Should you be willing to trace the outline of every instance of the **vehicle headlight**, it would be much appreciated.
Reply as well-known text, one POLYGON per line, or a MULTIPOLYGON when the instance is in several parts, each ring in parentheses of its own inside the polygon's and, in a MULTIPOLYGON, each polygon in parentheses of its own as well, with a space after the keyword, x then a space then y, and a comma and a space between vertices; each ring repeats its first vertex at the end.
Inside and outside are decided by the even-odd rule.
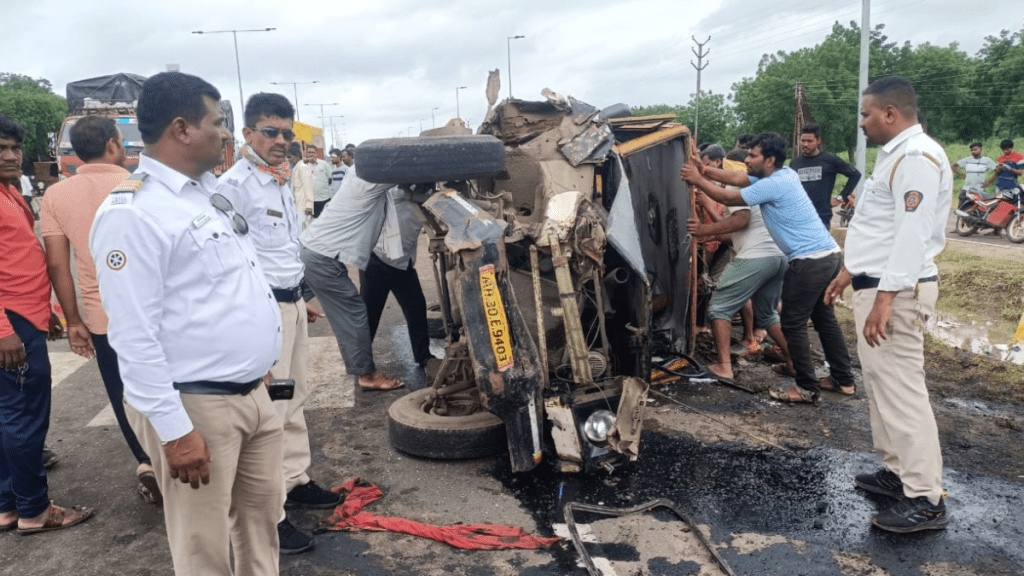
POLYGON ((584 435, 592 442, 596 444, 602 444, 607 442, 609 432, 614 428, 616 420, 615 416, 611 411, 605 410, 596 410, 586 420, 583 427, 584 435))

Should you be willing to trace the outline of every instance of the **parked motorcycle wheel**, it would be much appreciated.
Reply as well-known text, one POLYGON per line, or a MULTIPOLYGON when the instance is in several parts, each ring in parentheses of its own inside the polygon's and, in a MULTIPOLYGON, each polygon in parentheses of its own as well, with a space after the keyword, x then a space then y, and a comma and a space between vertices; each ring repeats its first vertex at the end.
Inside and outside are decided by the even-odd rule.
POLYGON ((500 453, 508 448, 503 421, 485 410, 462 416, 443 416, 432 413, 429 408, 434 395, 432 387, 412 392, 392 403, 388 410, 388 428, 390 441, 395 448, 410 455, 434 459, 465 459, 485 457, 500 453))
POLYGON ((505 169, 505 148, 501 141, 491 135, 466 135, 462 136, 434 136, 410 138, 396 138, 368 140, 357 147, 356 154, 358 158, 357 171, 359 177, 369 182, 403 184, 474 179, 498 174, 505 169))
POLYGON ((1014 217, 1006 227, 1006 236, 1009 241, 1016 244, 1024 243, 1024 214, 1021 214, 1014 217))
POLYGON ((978 231, 978 226, 970 224, 960 217, 957 217, 955 228, 958 235, 965 237, 970 236, 974 234, 978 231))

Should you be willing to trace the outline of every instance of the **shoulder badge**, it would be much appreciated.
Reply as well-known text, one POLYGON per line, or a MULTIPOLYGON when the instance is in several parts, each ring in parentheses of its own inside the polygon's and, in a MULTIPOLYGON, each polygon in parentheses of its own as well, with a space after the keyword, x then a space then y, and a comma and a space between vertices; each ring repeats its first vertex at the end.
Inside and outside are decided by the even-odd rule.
POLYGON ((149 174, 137 172, 129 177, 112 190, 110 194, 117 194, 122 193, 133 194, 141 188, 149 174))
POLYGON ((923 200, 923 196, 921 192, 914 190, 912 190, 905 193, 904 197, 905 203, 905 212, 915 212, 923 200))

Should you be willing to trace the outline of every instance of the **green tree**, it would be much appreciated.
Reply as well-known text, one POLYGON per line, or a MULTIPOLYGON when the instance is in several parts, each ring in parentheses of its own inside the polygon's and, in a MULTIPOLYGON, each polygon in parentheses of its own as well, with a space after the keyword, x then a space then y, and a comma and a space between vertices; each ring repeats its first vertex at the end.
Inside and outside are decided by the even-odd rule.
MULTIPOLYGON (((792 131, 796 99, 796 83, 803 83, 813 119, 822 127, 825 146, 834 151, 845 150, 852 161, 857 136, 859 55, 859 27, 853 22, 846 28, 837 22, 822 44, 788 53, 784 51, 763 55, 754 78, 745 78, 733 85, 735 108, 741 130, 754 133, 772 131, 788 136, 792 131)), ((893 46, 882 33, 883 24, 871 31, 869 46, 872 71, 877 75, 883 75, 894 66, 893 46)))
POLYGON ((698 112, 695 94, 691 94, 691 101, 684 106, 671 106, 663 104, 649 106, 635 107, 631 110, 634 116, 662 114, 675 114, 676 120, 692 129, 697 128, 699 141, 718 143, 729 149, 737 133, 737 125, 736 116, 731 106, 723 94, 715 94, 709 91, 701 91, 701 96, 698 112))
POLYGON ((67 112, 66 99, 53 93, 49 82, 44 79, 33 79, 23 75, 8 73, 0 73, 0 112, 24 125, 27 130, 23 148, 25 158, 34 160, 45 159, 49 157, 48 142, 48 133, 57 131, 67 112))
POLYGON ((973 79, 972 88, 984 97, 984 106, 977 110, 978 115, 986 121, 991 130, 990 134, 1002 138, 1024 134, 1024 42, 1024 29, 1015 33, 1004 30, 997 36, 986 37, 986 43, 978 55, 980 61, 977 66, 977 73, 973 79))

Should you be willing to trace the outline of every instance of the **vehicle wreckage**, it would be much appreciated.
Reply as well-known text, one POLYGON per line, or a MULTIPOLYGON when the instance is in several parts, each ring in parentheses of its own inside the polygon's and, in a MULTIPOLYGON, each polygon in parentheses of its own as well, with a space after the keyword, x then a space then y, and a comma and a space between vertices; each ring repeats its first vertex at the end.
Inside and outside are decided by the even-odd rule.
POLYGON ((700 374, 700 366, 691 359, 695 299, 692 246, 685 227, 693 205, 690 190, 678 175, 691 150, 689 130, 669 116, 629 117, 629 107, 619 105, 603 110, 545 89, 545 101, 506 100, 495 106, 497 85, 493 78, 488 87, 489 113, 475 135, 455 122, 417 137, 366 141, 357 148, 359 176, 372 182, 402 184, 422 207, 446 334, 445 356, 430 387, 407 394, 389 406, 389 437, 396 449, 420 457, 448 459, 480 457, 508 449, 513 472, 531 471, 549 453, 561 472, 611 471, 622 462, 637 459, 649 381, 700 374))

